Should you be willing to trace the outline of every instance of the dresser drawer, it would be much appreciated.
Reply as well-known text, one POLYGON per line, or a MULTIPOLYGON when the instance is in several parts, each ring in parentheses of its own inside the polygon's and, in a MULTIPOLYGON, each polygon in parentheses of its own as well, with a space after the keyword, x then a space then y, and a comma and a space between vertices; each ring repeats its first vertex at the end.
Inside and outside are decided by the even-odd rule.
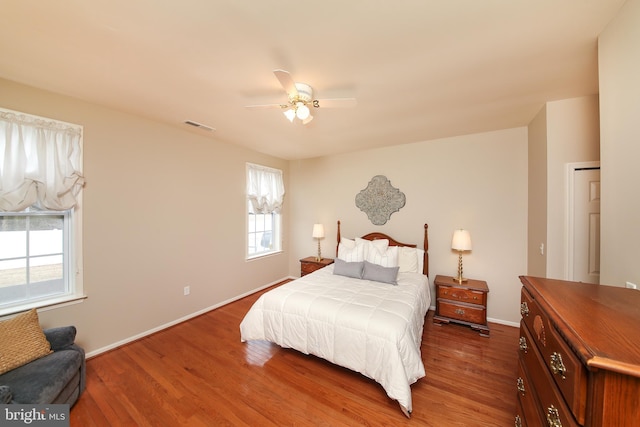
POLYGON ((523 409, 521 405, 521 403, 519 399, 517 399, 516 406, 516 414, 514 418, 514 426, 517 427, 527 427, 528 425, 525 418, 523 409))
POLYGON ((437 298, 441 298, 473 304, 476 304, 486 306, 486 293, 470 289, 466 289, 456 288, 449 286, 438 286, 437 298))
POLYGON ((439 300, 438 303, 439 315, 445 317, 459 320, 465 322, 476 324, 486 324, 486 310, 484 307, 476 306, 468 304, 451 302, 452 301, 439 300))
POLYGON ((524 365, 523 359, 519 357, 518 370, 518 376, 516 380, 516 386, 518 394, 519 408, 519 413, 520 417, 527 420, 527 424, 533 426, 543 426, 544 424, 539 411, 539 405, 532 382, 529 380, 529 376, 524 365))
MULTIPOLYGON (((571 411, 565 402, 560 391, 551 377, 546 364, 537 348, 533 343, 533 339, 526 325, 523 321, 520 330, 521 330, 520 357, 524 369, 528 374, 532 385, 538 398, 540 406, 543 412, 542 416, 548 426, 578 427, 579 425, 574 418, 571 411)), ((525 412, 525 416, 530 416, 525 412)))
POLYGON ((585 421, 587 382, 587 371, 575 354, 568 346, 536 302, 523 287, 522 293, 521 308, 527 308, 523 312, 523 320, 532 336, 532 340, 540 352, 548 371, 560 390, 572 413, 581 424, 585 421))

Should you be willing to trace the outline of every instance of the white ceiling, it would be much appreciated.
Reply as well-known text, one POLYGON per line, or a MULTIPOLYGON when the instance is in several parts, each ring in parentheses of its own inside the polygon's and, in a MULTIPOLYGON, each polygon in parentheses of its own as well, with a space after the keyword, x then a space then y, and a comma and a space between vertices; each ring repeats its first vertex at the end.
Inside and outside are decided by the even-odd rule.
POLYGON ((0 77, 173 124, 230 144, 238 144, 288 160, 527 125, 546 102, 597 93, 597 37, 625 0, 113 0, 2 0, 0 34, 0 77), (296 81, 311 84, 317 98, 356 97, 359 105, 352 109, 316 109, 311 124, 289 123, 279 110, 248 110, 244 105, 285 102, 288 98, 271 71, 278 68, 289 70, 296 81), (187 127, 183 122, 190 119, 217 129, 212 133, 187 127))

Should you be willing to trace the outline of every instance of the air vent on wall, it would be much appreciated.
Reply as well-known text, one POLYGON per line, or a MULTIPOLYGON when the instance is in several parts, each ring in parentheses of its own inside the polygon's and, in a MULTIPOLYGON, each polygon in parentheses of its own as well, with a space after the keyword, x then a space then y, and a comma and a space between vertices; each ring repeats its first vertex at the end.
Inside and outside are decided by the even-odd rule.
POLYGON ((184 123, 191 126, 205 130, 211 132, 215 131, 216 129, 211 127, 194 121, 188 120, 187 119, 184 123))

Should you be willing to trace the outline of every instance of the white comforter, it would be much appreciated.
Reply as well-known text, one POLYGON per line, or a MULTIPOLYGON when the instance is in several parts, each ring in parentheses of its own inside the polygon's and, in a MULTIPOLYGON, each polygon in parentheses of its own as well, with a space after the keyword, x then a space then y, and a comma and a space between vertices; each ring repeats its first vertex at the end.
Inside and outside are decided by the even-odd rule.
POLYGON ((287 348, 292 348, 304 353, 318 356, 338 365, 357 371, 381 384, 389 397, 396 400, 411 413, 412 405, 410 385, 425 375, 420 349, 425 315, 431 303, 427 276, 416 273, 399 273, 397 286, 372 281, 349 278, 333 274, 333 264, 265 293, 254 304, 241 323, 241 340, 266 340, 287 348))

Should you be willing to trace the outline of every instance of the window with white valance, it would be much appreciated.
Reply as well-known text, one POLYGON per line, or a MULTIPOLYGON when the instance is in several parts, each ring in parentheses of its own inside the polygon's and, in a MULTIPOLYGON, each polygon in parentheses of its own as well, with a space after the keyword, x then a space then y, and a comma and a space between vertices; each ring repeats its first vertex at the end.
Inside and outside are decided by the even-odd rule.
POLYGON ((284 188, 282 171, 277 169, 267 167, 249 163, 247 165, 247 196, 252 208, 253 213, 279 213, 284 199, 284 188))
POLYGON ((7 110, 0 109, 0 211, 11 212, 18 212, 32 206, 48 210, 63 210, 72 209, 77 203, 77 197, 84 184, 82 172, 82 127, 80 126, 7 110))
POLYGON ((247 258, 253 258, 281 251, 281 217, 280 213, 282 206, 285 192, 282 171, 280 170, 250 163, 247 163, 246 171, 247 193, 247 258))
POLYGON ((82 225, 83 152, 83 126, 0 108, 0 315, 21 311, 29 308, 48 306, 83 298, 82 279, 82 225))

